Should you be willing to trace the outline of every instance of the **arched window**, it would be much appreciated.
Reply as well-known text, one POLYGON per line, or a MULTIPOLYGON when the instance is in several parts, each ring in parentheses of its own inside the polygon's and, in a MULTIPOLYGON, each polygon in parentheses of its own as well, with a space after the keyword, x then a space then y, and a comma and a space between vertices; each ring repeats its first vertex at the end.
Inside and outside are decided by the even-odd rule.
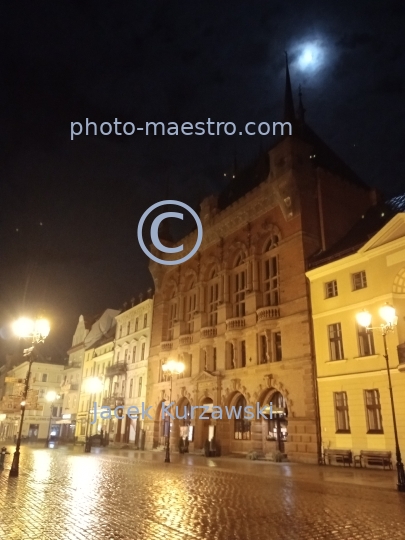
POLYGON ((250 440, 251 436, 251 421, 246 419, 247 413, 246 409, 247 403, 245 398, 242 394, 238 400, 235 406, 235 415, 234 434, 234 438, 238 440, 250 440))
POLYGON ((263 260, 262 283, 264 306, 275 306, 279 305, 279 265, 277 253, 273 253, 273 249, 278 246, 278 235, 273 235, 271 239, 267 243, 263 260))

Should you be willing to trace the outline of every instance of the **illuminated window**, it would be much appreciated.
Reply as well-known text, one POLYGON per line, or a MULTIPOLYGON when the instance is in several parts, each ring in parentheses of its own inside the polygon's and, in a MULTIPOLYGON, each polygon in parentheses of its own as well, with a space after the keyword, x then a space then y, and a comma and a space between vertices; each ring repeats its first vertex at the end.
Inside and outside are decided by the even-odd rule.
POLYGON ((340 322, 334 324, 328 325, 328 333, 330 356, 330 360, 340 360, 344 358, 343 345, 341 326, 340 322))
POLYGON ((333 280, 326 283, 325 284, 325 297, 328 298, 336 297, 338 294, 337 280, 333 280))
POLYGON ((348 411, 347 392, 335 392, 334 395, 335 419, 336 425, 336 433, 350 433, 349 415, 348 411))
POLYGON ((377 389, 370 390, 365 390, 364 394, 368 432, 372 434, 383 433, 382 420, 380 399, 379 390, 377 389))
POLYGON ((352 274, 353 291, 358 290, 368 287, 367 286, 366 272, 362 271, 352 274))
POLYGON ((375 355, 375 351, 373 334, 371 330, 368 330, 364 327, 360 325, 357 325, 357 330, 359 350, 359 356, 368 356, 375 355))
POLYGON ((245 409, 247 405, 246 399, 241 395, 238 400, 235 407, 236 410, 235 415, 234 434, 234 438, 238 440, 250 440, 251 436, 251 422, 244 417, 246 413, 245 409), (240 418, 236 418, 237 415, 240 418))

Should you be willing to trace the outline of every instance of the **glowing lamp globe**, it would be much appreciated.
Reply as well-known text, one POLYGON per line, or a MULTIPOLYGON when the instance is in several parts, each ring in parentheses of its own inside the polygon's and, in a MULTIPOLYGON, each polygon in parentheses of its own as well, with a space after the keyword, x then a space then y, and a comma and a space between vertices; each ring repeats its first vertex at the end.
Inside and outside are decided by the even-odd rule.
POLYGON ((387 303, 385 305, 380 308, 379 313, 381 317, 385 322, 387 324, 391 326, 395 325, 397 321, 397 319, 396 312, 394 307, 387 303))
POLYGON ((36 320, 34 329, 36 334, 44 338, 48 336, 50 331, 50 327, 49 322, 45 319, 41 318, 41 319, 36 320))
POLYGON ((15 335, 21 338, 29 337, 33 335, 35 324, 30 318, 22 317, 13 323, 12 328, 15 335))
POLYGON ((91 377, 86 383, 86 388, 87 392, 91 394, 95 394, 101 392, 103 388, 103 384, 101 380, 97 377, 91 377))
POLYGON ((356 314, 356 319, 358 324, 363 327, 367 328, 370 327, 371 323, 372 316, 371 315, 367 310, 364 310, 356 314))
POLYGON ((59 397, 55 391, 48 391, 46 395, 46 399, 48 402, 52 402, 56 400, 59 397))

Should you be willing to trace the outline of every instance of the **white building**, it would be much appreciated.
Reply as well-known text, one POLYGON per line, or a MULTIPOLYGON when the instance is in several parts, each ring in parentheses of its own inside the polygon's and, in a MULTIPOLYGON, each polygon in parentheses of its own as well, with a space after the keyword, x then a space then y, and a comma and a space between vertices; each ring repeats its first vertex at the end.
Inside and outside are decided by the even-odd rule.
MULTIPOLYGON (((153 299, 149 298, 126 309, 116 316, 116 328, 114 362, 106 371, 106 378, 109 382, 109 390, 108 397, 103 400, 103 404, 109 406, 112 410, 118 406, 122 406, 122 420, 116 418, 112 419, 113 426, 112 430, 114 434, 113 440, 116 442, 133 443, 138 447, 141 443, 141 431, 144 427, 142 419, 134 414, 132 419, 127 416, 128 407, 137 407, 140 412, 142 411, 142 402, 145 402, 149 353, 153 307, 153 299)), ((136 408, 131 410, 136 413, 136 408)))
POLYGON ((82 371, 85 347, 84 341, 91 328, 91 322, 81 314, 73 338, 71 348, 67 351, 69 356, 68 364, 64 369, 63 377, 60 389, 62 403, 62 419, 57 422, 61 425, 60 432, 60 440, 70 441, 74 440, 76 420, 79 404, 79 399, 82 371))

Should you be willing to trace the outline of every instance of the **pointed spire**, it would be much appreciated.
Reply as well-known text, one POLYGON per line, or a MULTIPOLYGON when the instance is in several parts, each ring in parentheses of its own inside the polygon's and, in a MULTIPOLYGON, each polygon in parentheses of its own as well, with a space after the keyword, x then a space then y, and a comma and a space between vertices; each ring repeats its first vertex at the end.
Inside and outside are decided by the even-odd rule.
POLYGON ((298 118, 302 124, 303 123, 305 122, 305 114, 306 110, 303 105, 302 98, 302 96, 301 85, 299 85, 299 101, 298 114, 298 118))
POLYGON ((288 56, 287 52, 285 50, 286 62, 286 84, 285 88, 284 111, 284 122, 288 122, 293 123, 295 120, 294 104, 293 99, 291 84, 289 71, 288 56))

